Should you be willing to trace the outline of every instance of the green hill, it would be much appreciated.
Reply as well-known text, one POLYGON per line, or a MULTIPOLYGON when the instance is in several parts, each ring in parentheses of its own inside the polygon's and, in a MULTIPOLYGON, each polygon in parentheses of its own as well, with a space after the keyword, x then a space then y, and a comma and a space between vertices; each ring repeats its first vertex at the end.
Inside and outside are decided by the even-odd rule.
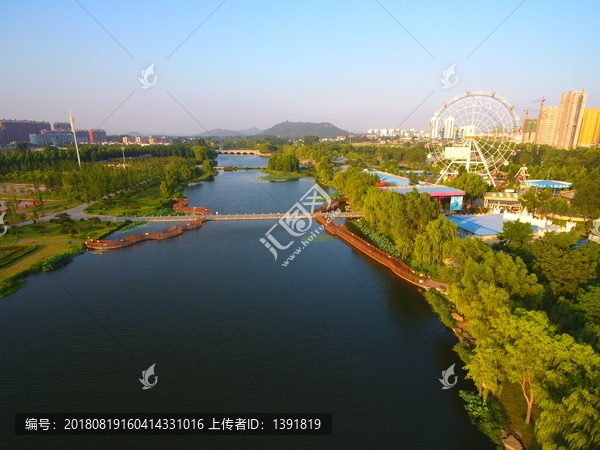
POLYGON ((339 136, 346 136, 350 134, 346 131, 336 127, 330 123, 326 122, 322 123, 300 122, 290 122, 286 121, 278 124, 262 132, 258 135, 271 135, 280 137, 297 138, 301 138, 305 136, 316 136, 320 138, 331 138, 339 136))

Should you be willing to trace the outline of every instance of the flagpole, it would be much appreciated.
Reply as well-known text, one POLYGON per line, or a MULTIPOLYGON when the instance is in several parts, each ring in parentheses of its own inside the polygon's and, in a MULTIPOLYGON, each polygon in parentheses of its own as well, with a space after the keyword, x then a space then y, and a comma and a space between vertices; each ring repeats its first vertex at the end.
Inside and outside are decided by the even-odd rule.
POLYGON ((77 139, 76 138, 76 131, 74 118, 72 113, 70 111, 69 113, 69 119, 74 138, 75 145, 76 147, 76 151, 79 167, 81 167, 80 155, 79 155, 77 139))

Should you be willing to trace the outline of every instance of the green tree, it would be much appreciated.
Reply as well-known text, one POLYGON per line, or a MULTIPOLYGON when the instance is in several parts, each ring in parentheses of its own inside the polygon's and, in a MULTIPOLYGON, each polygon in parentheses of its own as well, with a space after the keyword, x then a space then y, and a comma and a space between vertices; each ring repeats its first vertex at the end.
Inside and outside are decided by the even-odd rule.
POLYGON ((160 185, 160 191, 163 198, 170 198, 174 196, 176 184, 172 183, 167 180, 163 180, 160 185))
POLYGON ((271 155, 268 162, 268 169, 271 170, 290 172, 295 172, 299 171, 299 160, 297 156, 279 153, 271 155))
POLYGON ((500 312, 504 310, 511 310, 518 305, 534 306, 539 303, 544 288, 537 282, 537 278, 534 274, 530 274, 522 260, 518 257, 514 259, 509 255, 503 252, 495 253, 490 251, 479 255, 479 261, 469 258, 465 262, 461 262, 457 272, 463 274, 449 288, 449 295, 454 301, 458 312, 469 318, 469 331, 477 340, 488 335, 491 325, 490 320, 499 317, 500 312))
POLYGON ((499 240, 504 244, 517 249, 521 249, 533 239, 533 232, 531 224, 518 220, 514 222, 508 221, 504 223, 502 231, 498 236, 499 240))
POLYGON ((537 273, 541 280, 548 282, 557 295, 574 295, 580 287, 597 276, 596 272, 600 259, 600 248, 596 245, 590 245, 574 248, 578 238, 573 230, 569 233, 561 233, 547 232, 543 237, 536 239, 527 246, 534 259, 532 265, 533 270, 537 273))
POLYGON ((540 210, 542 214, 546 214, 553 213, 561 215, 566 215, 569 210, 569 204, 565 199, 557 197, 553 197, 545 201, 541 204, 540 210))
POLYGON ((416 173, 411 171, 408 177, 409 183, 409 185, 417 185, 419 181, 419 179, 416 173))
POLYGON ((213 173, 214 171, 214 163, 212 160, 208 159, 204 159, 202 162, 202 165, 203 169, 209 173, 213 173))
POLYGON ((97 226, 101 224, 101 220, 99 217, 93 216, 95 217, 91 217, 88 219, 88 223, 92 226, 97 226))
POLYGON ((573 201, 573 205, 583 214, 585 218, 596 216, 600 210, 600 185, 597 180, 585 179, 577 183, 576 184, 576 192, 573 201))
POLYGON ((478 174, 470 172, 464 172, 454 179, 446 183, 450 186, 465 191, 467 200, 472 204, 473 200, 480 198, 489 190, 489 185, 483 181, 478 174))
POLYGON ((69 223, 73 221, 71 217, 68 213, 64 212, 60 213, 59 213, 54 216, 55 217, 54 221, 57 223, 64 225, 64 224, 69 223))
POLYGON ((457 225, 443 216, 440 216, 427 224, 423 233, 416 237, 414 248, 414 257, 417 262, 421 264, 431 265, 442 262, 443 258, 447 257, 451 249, 459 239, 456 234, 457 229, 457 225))
POLYGON ((549 356, 552 364, 543 386, 543 391, 539 398, 538 403, 542 411, 535 427, 537 440, 544 450, 549 449, 587 450, 600 448, 600 357, 590 346, 577 343, 571 336, 563 335, 555 337, 549 356))
POLYGON ((558 354, 568 351, 565 347, 565 341, 555 337, 554 330, 544 313, 536 311, 528 311, 518 308, 513 315, 506 309, 494 320, 489 335, 479 341, 471 361, 466 367, 469 373, 468 378, 472 378, 485 399, 489 392, 499 396, 505 383, 518 383, 527 405, 525 423, 529 424, 536 397, 540 395, 543 383, 552 377, 558 354))
POLYGON ((28 148, 26 144, 22 142, 17 142, 15 145, 15 151, 21 153, 28 152, 28 148))
POLYGON ((18 210, 20 203, 20 199, 14 197, 9 200, 6 203, 9 221, 11 230, 18 236, 19 232, 19 224, 25 220, 25 214, 19 213, 18 210))

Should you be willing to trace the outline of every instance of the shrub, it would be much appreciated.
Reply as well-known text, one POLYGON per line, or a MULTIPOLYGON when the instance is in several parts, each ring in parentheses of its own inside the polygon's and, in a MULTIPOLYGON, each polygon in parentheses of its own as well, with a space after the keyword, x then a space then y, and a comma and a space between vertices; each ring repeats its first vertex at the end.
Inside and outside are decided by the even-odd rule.
POLYGON ((474 392, 461 390, 459 393, 460 397, 466 402, 465 408, 468 413, 472 423, 480 429, 485 434, 491 438, 494 443, 498 444, 502 444, 501 434, 501 430, 507 428, 509 424, 502 406, 496 398, 489 396, 486 404, 481 396, 474 392))
POLYGON ((0 254, 0 266, 5 265, 13 261, 30 252, 36 248, 36 245, 32 244, 30 245, 20 246, 3 248, 0 254))
POLYGON ((75 256, 84 252, 84 247, 82 245, 68 252, 56 255, 49 258, 42 262, 41 267, 42 271, 49 271, 54 269, 65 265, 71 261, 75 256))
POLYGON ((431 290, 426 291, 424 295, 425 298, 431 306, 434 311, 440 318, 440 319, 445 326, 449 328, 454 328, 454 320, 451 315, 452 311, 452 306, 448 299, 441 293, 434 289, 429 289, 431 290))

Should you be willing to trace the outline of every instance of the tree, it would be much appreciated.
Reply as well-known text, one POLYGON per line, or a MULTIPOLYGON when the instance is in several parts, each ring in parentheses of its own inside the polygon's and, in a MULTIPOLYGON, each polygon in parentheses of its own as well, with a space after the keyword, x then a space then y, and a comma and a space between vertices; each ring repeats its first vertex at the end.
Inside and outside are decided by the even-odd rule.
POLYGON ((514 222, 508 221, 504 223, 502 231, 498 236, 499 240, 504 244, 517 249, 523 248, 525 244, 529 243, 533 237, 533 232, 531 224, 518 220, 514 222))
POLYGON ((408 177, 409 183, 409 185, 417 185, 419 181, 419 179, 416 173, 411 171, 408 177))
POLYGON ((387 173, 398 174, 398 162, 393 160, 385 160, 387 161, 383 161, 380 165, 380 170, 387 173))
POLYGON ((533 269, 543 281, 547 281, 557 295, 574 295, 579 287, 596 277, 596 270, 600 261, 600 248, 596 245, 590 245, 574 248, 578 238, 574 231, 567 233, 560 233, 548 232, 542 237, 535 240, 527 245, 527 249, 531 252, 534 258, 532 265, 533 269))
POLYGON ((202 162, 202 166, 204 170, 208 172, 210 174, 214 172, 215 163, 212 160, 208 159, 204 159, 202 162))
POLYGON ((71 217, 68 213, 64 212, 55 215, 55 222, 60 224, 65 225, 65 224, 73 221, 71 217))
POLYGON ((28 152, 28 149, 26 144, 22 142, 17 142, 15 145, 15 151, 21 153, 28 152))
POLYGON ((568 350, 562 341, 554 336, 554 329, 550 324, 545 313, 518 309, 512 314, 506 309, 494 320, 489 335, 479 341, 471 361, 466 367, 469 372, 467 376, 473 380, 486 399, 489 392, 500 395, 504 383, 518 383, 527 404, 525 423, 530 424, 532 409, 537 395, 540 395, 543 383, 552 376, 558 356, 568 350))
POLYGON ((315 136, 304 136, 303 140, 304 144, 304 145, 311 146, 319 142, 319 137, 315 136))
POLYGON ((6 202, 11 230, 18 236, 19 232, 19 224, 25 220, 25 214, 19 213, 18 208, 20 204, 20 200, 16 197, 14 197, 6 202))
POLYGON ((89 225, 93 226, 97 226, 101 224, 101 220, 99 217, 93 216, 95 217, 90 217, 88 220, 89 225))
POLYGON ((49 225, 47 222, 38 222, 37 227, 37 228, 43 230, 47 235, 47 229, 49 225))
POLYGON ((295 172, 299 171, 299 160, 297 156, 279 153, 271 155, 268 162, 268 169, 272 170, 288 172, 295 172))
POLYGON ((448 183, 449 186, 465 191, 467 200, 472 204, 473 200, 480 198, 489 190, 489 185, 483 181, 478 174, 469 172, 463 172, 457 177, 449 182, 448 183))
POLYGON ((597 180, 585 179, 575 184, 577 189, 573 201, 573 205, 583 214, 585 218, 591 217, 597 214, 600 210, 600 184, 598 184, 597 180))
MULTIPOLYGON (((475 339, 483 338, 489 333, 491 326, 490 320, 498 317, 501 311, 505 309, 510 310, 517 306, 536 306, 540 301, 543 288, 537 281, 535 274, 530 274, 522 260, 518 257, 514 259, 509 255, 503 252, 495 253, 491 251, 481 252, 478 248, 471 245, 476 254, 474 259, 467 256, 466 261, 457 259, 458 264, 456 280, 449 288, 449 296, 453 298, 458 312, 469 318, 469 331, 475 339)), ((463 246, 462 241, 457 247, 463 246)))
POLYGON ((168 180, 163 180, 160 185, 160 189, 162 197, 165 198, 170 198, 174 195, 175 191, 175 186, 177 186, 168 180))
POLYGON ((553 213, 561 215, 566 215, 569 210, 569 204, 565 199, 557 197, 553 197, 542 203, 540 209, 541 213, 544 214, 553 213))
POLYGON ((553 364, 543 386, 543 391, 538 403, 542 411, 535 427, 537 439, 544 449, 555 449, 584 450, 600 448, 600 356, 588 345, 576 343, 572 336, 562 335, 555 338, 552 348, 553 364))
POLYGON ((419 263, 429 265, 442 262, 443 258, 448 256, 450 250, 459 239, 456 234, 457 229, 457 225, 443 216, 439 216, 438 218, 428 223, 423 233, 417 236, 414 246, 414 257, 419 263))

